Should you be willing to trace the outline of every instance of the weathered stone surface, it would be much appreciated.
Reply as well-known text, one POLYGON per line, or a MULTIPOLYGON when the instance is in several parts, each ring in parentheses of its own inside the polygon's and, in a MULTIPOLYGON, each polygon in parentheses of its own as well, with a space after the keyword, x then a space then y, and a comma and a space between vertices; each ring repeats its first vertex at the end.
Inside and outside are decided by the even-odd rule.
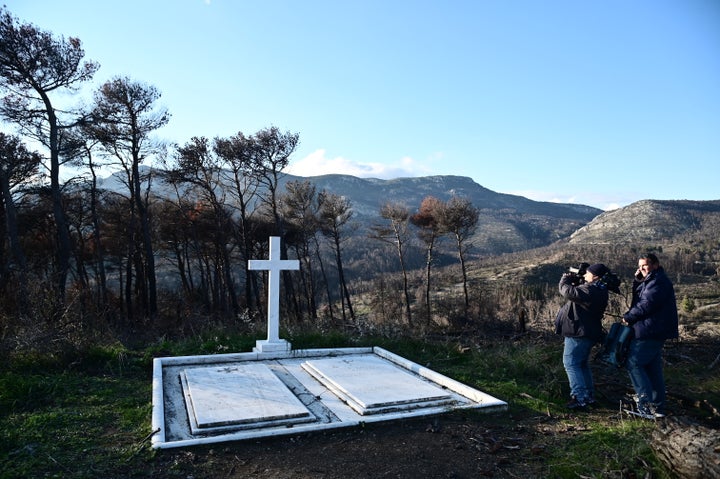
POLYGON ((192 425, 197 432, 222 426, 228 426, 252 423, 284 423, 295 422, 299 418, 309 418, 310 414, 308 410, 268 366, 261 363, 240 363, 229 366, 188 368, 181 373, 183 389, 192 425))
POLYGON ((319 381, 344 400, 361 415, 374 414, 382 412, 405 410, 432 405, 450 404, 455 401, 449 392, 402 369, 376 356, 358 356, 345 358, 329 358, 306 361, 302 367, 319 381))

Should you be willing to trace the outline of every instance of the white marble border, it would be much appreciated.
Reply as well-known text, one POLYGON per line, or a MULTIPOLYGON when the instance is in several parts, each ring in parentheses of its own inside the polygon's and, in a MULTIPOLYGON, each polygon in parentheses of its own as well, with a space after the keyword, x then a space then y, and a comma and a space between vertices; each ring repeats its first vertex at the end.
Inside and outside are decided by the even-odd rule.
POLYGON ((308 432, 360 425, 364 423, 388 421, 440 414, 453 409, 468 408, 480 408, 488 411, 507 410, 507 403, 406 359, 379 347, 313 349, 266 353, 261 352, 235 353, 213 355, 154 358, 153 363, 152 419, 151 424, 153 433, 152 447, 157 449, 183 447, 255 438, 297 434, 308 432), (168 366, 197 365, 233 362, 293 359, 309 357, 330 357, 351 354, 375 354, 470 400, 466 405, 447 407, 434 407, 369 416, 358 416, 357 420, 344 419, 338 422, 302 424, 289 428, 267 428, 259 430, 239 431, 220 435, 170 441, 166 441, 163 381, 163 367, 168 366))

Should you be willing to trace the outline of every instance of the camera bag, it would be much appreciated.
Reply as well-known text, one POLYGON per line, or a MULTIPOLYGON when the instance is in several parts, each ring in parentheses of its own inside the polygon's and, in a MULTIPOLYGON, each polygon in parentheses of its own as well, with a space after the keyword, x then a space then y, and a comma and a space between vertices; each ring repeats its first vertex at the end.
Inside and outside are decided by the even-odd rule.
POLYGON ((627 359, 631 341, 634 337, 633 328, 618 322, 612 325, 604 340, 602 348, 596 357, 602 362, 619 368, 623 367, 627 359))

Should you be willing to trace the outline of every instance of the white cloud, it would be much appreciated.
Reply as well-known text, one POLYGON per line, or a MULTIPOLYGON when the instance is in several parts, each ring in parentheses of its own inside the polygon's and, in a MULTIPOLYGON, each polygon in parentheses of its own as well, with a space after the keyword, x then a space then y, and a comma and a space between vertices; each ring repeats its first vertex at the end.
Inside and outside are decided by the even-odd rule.
POLYGON ((621 208, 623 206, 617 203, 608 203, 603 206, 599 207, 605 211, 610 211, 621 208))
POLYGON ((394 178, 423 176, 432 174, 427 168, 410 157, 403 157, 395 164, 386 164, 374 162, 359 162, 341 157, 327 158, 325 149, 319 149, 299 160, 291 162, 285 172, 293 175, 307 177, 328 174, 342 174, 365 178, 394 179, 394 178))

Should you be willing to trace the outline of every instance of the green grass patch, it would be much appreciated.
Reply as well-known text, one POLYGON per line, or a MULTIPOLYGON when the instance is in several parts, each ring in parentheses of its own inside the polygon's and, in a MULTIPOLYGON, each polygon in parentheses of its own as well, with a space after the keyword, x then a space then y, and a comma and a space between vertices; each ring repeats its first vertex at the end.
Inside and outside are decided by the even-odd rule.
MULTIPOLYGON (((176 471, 157 460, 156 452, 150 449, 152 357, 251 351, 257 337, 211 334, 180 341, 162 340, 141 350, 129 350, 117 345, 95 348, 63 358, 26 355, 3 362, 0 368, 0 467, 0 478, 33 477, 92 478, 149 477, 171 477, 176 471)), ((549 341, 489 341, 478 347, 469 348, 454 341, 432 342, 408 339, 364 338, 357 340, 344 335, 304 332, 289 337, 294 349, 367 346, 376 345, 509 402, 510 413, 491 419, 495 421, 518 421, 550 416, 562 417, 566 383, 561 357, 562 344, 549 341)), ((547 451, 545 460, 551 477, 608 477, 624 467, 635 470, 638 461, 645 461, 658 477, 664 477, 647 444, 648 424, 636 421, 597 421, 601 413, 578 420, 586 422, 581 431, 562 435, 547 451)))
MULTIPOLYGON (((114 477, 118 466, 128 459, 138 440, 149 432, 150 404, 150 380, 144 377, 89 375, 79 372, 65 372, 46 375, 35 375, 25 378, 22 388, 2 392, 3 404, 11 404, 0 419, 0 461, 5 464, 0 477, 70 477, 75 478, 114 477)), ((18 378, 6 372, 3 377, 13 380, 18 378)))
POLYGON ((549 476, 560 479, 575 479, 579 477, 595 478, 626 477, 639 470, 651 473, 653 478, 667 479, 671 477, 658 462, 648 444, 647 439, 654 425, 640 420, 629 420, 614 424, 590 423, 582 433, 562 433, 557 442, 557 446, 551 450, 548 465, 549 476))

